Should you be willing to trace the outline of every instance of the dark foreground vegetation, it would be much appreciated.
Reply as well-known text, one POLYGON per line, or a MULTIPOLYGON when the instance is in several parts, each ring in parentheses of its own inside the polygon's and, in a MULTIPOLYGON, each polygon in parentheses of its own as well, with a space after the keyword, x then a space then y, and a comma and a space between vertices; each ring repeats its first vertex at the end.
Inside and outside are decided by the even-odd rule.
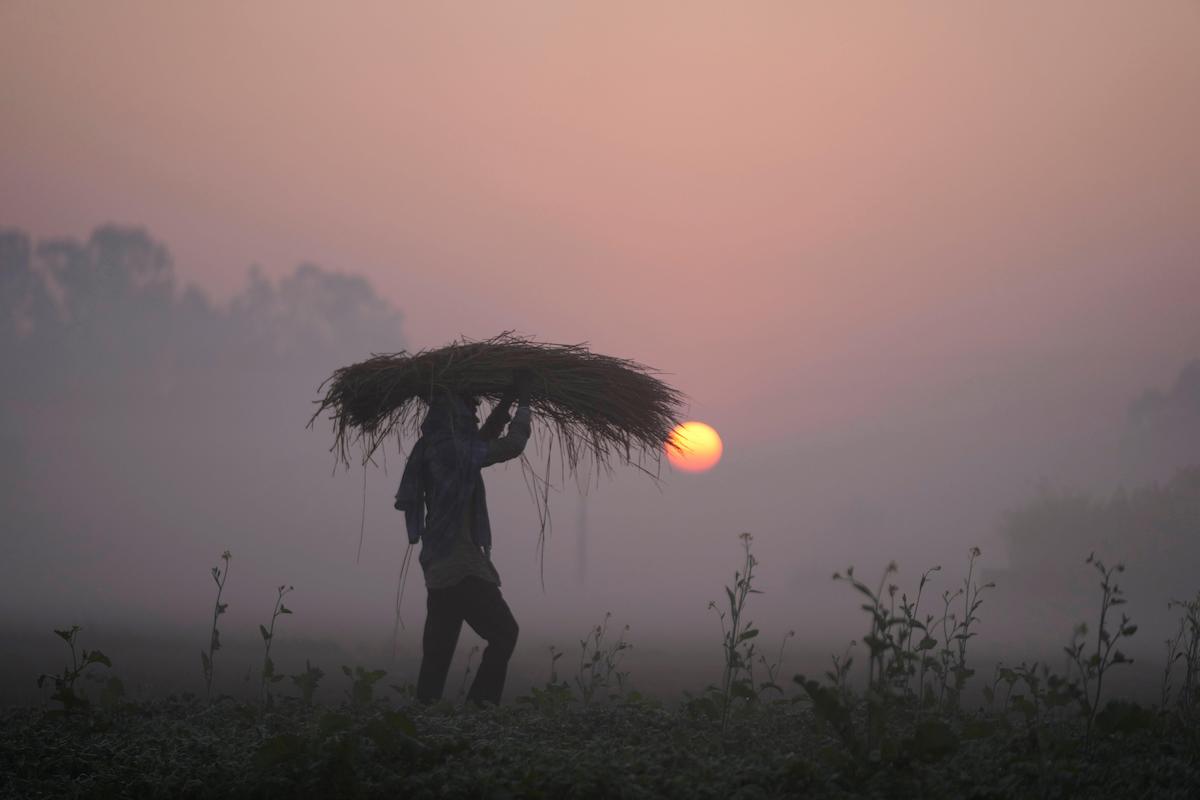
POLYGON ((1122 566, 1086 559, 1099 585, 1094 625, 1081 623, 1064 649, 1068 671, 1059 673, 1042 664, 997 664, 990 675, 977 675, 967 655, 990 584, 977 580, 978 549, 971 549, 962 583, 933 602, 923 595, 933 569, 923 574, 912 596, 893 583, 894 565, 872 586, 848 571, 833 576, 856 592, 866 616, 867 634, 834 658, 825 676, 781 678, 784 645, 759 650, 760 633, 748 616, 756 565, 749 534, 742 534, 743 560, 721 602, 709 604, 719 621, 724 668, 718 683, 665 704, 632 690, 621 660, 631 644, 604 621, 579 642, 578 660, 551 648, 547 682, 505 706, 479 709, 448 701, 429 708, 413 703, 411 686, 388 684, 386 671, 346 666, 333 676, 346 687, 340 706, 315 705, 312 698, 327 674, 310 663, 294 676, 278 672, 269 655, 290 587, 280 586, 269 624, 260 627, 265 650, 254 702, 209 694, 219 662, 221 599, 231 556, 212 572, 217 591, 211 640, 201 655, 203 694, 130 702, 104 653, 80 648, 78 627, 57 631, 69 659, 61 671, 37 678, 48 693, 46 708, 5 710, 0 729, 0 797, 249 797, 677 797, 681 798, 824 797, 1002 798, 1111 797, 1183 798, 1200 796, 1200 597, 1170 606, 1179 615, 1177 632, 1166 644, 1157 704, 1143 705, 1105 693, 1105 676, 1130 662, 1120 648, 1138 629, 1123 613, 1122 566), (974 684, 981 702, 967 702, 967 684, 974 684))
POLYGON ((811 709, 800 704, 767 705, 732 718, 722 738, 718 720, 686 704, 670 711, 638 700, 546 709, 521 703, 483 711, 444 708, 399 710, 390 702, 338 708, 308 708, 300 702, 283 703, 264 713, 255 706, 225 702, 209 706, 194 698, 141 704, 109 714, 67 718, 29 710, 5 712, 2 733, 3 793, 6 797, 606 797, 728 798, 733 797, 1195 797, 1200 787, 1195 734, 1152 712, 1123 709, 1106 718, 1090 747, 1079 724, 1044 722, 1032 728, 1005 715, 941 715, 914 725, 897 720, 882 731, 892 750, 856 755, 811 709))

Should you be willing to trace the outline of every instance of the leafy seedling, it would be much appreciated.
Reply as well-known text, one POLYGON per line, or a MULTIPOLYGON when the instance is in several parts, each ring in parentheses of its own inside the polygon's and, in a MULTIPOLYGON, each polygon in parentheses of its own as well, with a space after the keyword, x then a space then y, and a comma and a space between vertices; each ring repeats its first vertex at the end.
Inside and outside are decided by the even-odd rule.
MULTIPOLYGON (((84 692, 76 690, 76 681, 90 668, 96 665, 100 665, 111 668, 111 660, 100 651, 84 649, 77 653, 76 640, 81 627, 76 624, 67 629, 55 629, 54 633, 66 643, 70 652, 71 662, 57 675, 43 673, 37 677, 37 687, 42 688, 48 680, 53 682, 54 690, 50 699, 61 704, 60 713, 69 714, 78 711, 87 711, 90 707, 90 702, 84 692)), ((118 682, 109 686, 109 696, 119 697, 123 692, 123 685, 118 682)))

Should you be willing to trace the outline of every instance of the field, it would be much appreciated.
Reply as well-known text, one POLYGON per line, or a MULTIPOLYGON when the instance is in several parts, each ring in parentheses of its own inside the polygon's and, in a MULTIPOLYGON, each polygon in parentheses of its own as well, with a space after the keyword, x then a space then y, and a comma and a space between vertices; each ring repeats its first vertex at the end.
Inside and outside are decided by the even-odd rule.
MULTIPOLYGON (((346 666, 330 675, 310 664, 293 676, 278 673, 270 651, 288 587, 280 587, 274 618, 261 628, 263 667, 247 681, 248 697, 210 694, 213 673, 220 668, 220 595, 214 605, 212 640, 195 679, 200 691, 131 699, 106 654, 81 648, 78 628, 58 630, 67 662, 62 671, 42 676, 44 707, 5 709, 0 736, 0 797, 20 797, 407 797, 911 797, 915 798, 1196 797, 1200 789, 1200 599, 1174 605, 1179 633, 1165 643, 1165 667, 1153 703, 1113 696, 1114 675, 1130 662, 1122 650, 1138 629, 1122 612, 1121 566, 1088 559, 1097 581, 1097 620, 1080 626, 1065 647, 1065 673, 1040 664, 996 664, 990 674, 976 674, 971 648, 978 611, 992 587, 978 580, 973 548, 960 587, 932 601, 923 595, 929 572, 910 595, 891 583, 891 567, 877 583, 865 583, 851 571, 835 576, 860 599, 868 632, 817 677, 782 674, 783 644, 762 649, 749 617, 757 562, 745 535, 743 560, 713 611, 724 667, 719 681, 700 691, 659 698, 633 690, 623 660, 630 643, 604 619, 567 658, 552 649, 546 681, 501 707, 475 708, 449 699, 433 706, 414 703, 411 685, 390 683, 386 671, 346 666), (341 692, 341 702, 317 702, 333 685, 341 692)), ((447 696, 468 683, 469 674, 451 676, 447 696)))
POLYGON ((893 730, 896 752, 857 759, 809 709, 798 705, 768 706, 734 717, 722 738, 718 720, 686 705, 671 711, 643 702, 600 703, 587 707, 542 708, 521 704, 480 711, 443 708, 398 710, 390 701, 339 708, 309 708, 291 701, 263 714, 253 705, 222 703, 210 706, 194 699, 138 704, 111 715, 87 718, 52 717, 38 711, 6 711, 3 728, 3 794, 7 797, 605 797, 751 798, 758 797, 1193 797, 1200 784, 1194 740, 1168 724, 1136 722, 1128 732, 1107 731, 1088 748, 1077 725, 1043 725, 1035 734, 1000 717, 966 715, 893 730))

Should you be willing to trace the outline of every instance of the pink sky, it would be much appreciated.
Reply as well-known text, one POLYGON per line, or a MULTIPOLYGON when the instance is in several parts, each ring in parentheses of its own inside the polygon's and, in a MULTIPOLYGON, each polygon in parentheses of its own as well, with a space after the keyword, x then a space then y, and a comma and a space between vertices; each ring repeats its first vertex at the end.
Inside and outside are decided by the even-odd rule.
POLYGON ((898 4, 510 3, 4 3, 0 11, 0 222, 43 235, 84 235, 103 221, 142 224, 171 247, 181 276, 223 297, 235 291, 252 261, 277 276, 304 259, 363 274, 406 315, 411 346, 514 328, 553 341, 579 341, 668 370, 731 447, 882 426, 921 413, 945 414, 947 398, 980 403, 984 393, 1054 377, 1036 402, 1069 410, 1093 396, 1118 404, 1147 384, 1164 385, 1185 359, 1200 354, 1200 5, 1163 3, 944 3, 902 10, 898 4))
MULTIPOLYGON (((982 545, 988 570, 1006 564, 1001 515, 1034 495, 1038 481, 1105 492, 1117 480, 1150 481, 1121 461, 1125 406, 1146 387, 1166 388, 1200 346, 1200 3, 1188 2, 646 2, 59 2, 0 0, 0 225, 83 239, 104 222, 141 225, 173 250, 178 276, 225 300, 239 290, 252 263, 279 277, 304 260, 364 276, 405 315, 406 346, 419 348, 510 329, 659 366, 724 438, 725 459, 709 474, 666 473, 658 487, 633 470, 618 470, 584 502, 569 484, 555 498, 555 532, 540 592, 536 519, 519 469, 496 468, 488 477, 497 562, 526 637, 521 653, 543 675, 544 636, 587 631, 603 609, 637 623, 638 655, 651 633, 707 640, 716 625, 705 605, 740 562, 736 533, 752 530, 767 592, 754 618, 775 636, 792 626, 809 636, 857 604, 827 577, 854 562, 866 576, 896 557, 910 589, 914 570, 945 563, 942 587, 955 585, 968 546, 982 545)), ((388 636, 402 540, 392 502, 400 455, 390 450, 391 472, 333 472, 326 427, 304 432, 312 398, 297 393, 293 406, 234 442, 217 415, 165 432, 190 410, 164 405, 131 451, 107 413, 36 424, 13 418, 36 523, 11 535, 14 578, 0 587, 0 604, 44 625, 136 618, 171 627, 207 623, 210 560, 228 546, 235 552, 233 609, 257 608, 259 588, 295 582, 299 626, 388 636)), ((1000 590, 990 619, 1020 618, 1020 596, 1000 590)), ((1174 586, 1144 600, 1158 620, 1174 586)))

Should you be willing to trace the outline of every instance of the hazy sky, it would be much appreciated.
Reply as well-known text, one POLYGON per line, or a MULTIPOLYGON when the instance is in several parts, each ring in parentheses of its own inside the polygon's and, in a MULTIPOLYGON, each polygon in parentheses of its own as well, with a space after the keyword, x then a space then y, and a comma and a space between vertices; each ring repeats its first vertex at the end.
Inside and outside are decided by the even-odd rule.
POLYGON ((1200 7, 1195 3, 932 4, 915 13, 893 4, 560 4, 74 3, 9 2, 0 7, 1 219, 39 233, 82 233, 104 220, 144 224, 173 248, 182 275, 220 293, 231 293, 252 261, 276 275, 303 258, 364 273, 406 313, 414 344, 516 328, 552 340, 582 341, 671 370, 705 416, 736 442, 804 433, 890 413, 1020 361, 1062 358, 1099 383, 1113 362, 1151 361, 1143 371, 1162 381, 1200 342, 1192 298, 1200 291, 1200 50, 1200 7))
MULTIPOLYGON (((1147 385, 1166 386, 1183 363, 1200 354, 1200 4, 1193 2, 840 3, 585 3, 6 2, 0 10, 0 223, 47 235, 83 236, 104 221, 143 225, 172 248, 179 276, 223 298, 237 291, 251 262, 278 276, 304 260, 362 274, 403 313, 410 347, 515 329, 550 341, 589 341, 596 349, 656 365, 693 398, 692 413, 723 433, 727 459, 709 476, 673 477, 674 495, 639 486, 629 511, 611 507, 625 479, 594 500, 595 524, 668 527, 681 548, 692 525, 726 549, 739 528, 778 533, 791 517, 789 479, 818 494, 858 475, 869 503, 848 506, 842 528, 889 523, 897 497, 921 507, 955 493, 946 525, 962 524, 963 548, 992 525, 1003 500, 1022 496, 1039 477, 1063 475, 1080 442, 1120 423, 1126 404, 1147 385)), ((812 536, 846 543, 836 525, 812 536)), ((342 486, 356 510, 357 478, 342 486)))

